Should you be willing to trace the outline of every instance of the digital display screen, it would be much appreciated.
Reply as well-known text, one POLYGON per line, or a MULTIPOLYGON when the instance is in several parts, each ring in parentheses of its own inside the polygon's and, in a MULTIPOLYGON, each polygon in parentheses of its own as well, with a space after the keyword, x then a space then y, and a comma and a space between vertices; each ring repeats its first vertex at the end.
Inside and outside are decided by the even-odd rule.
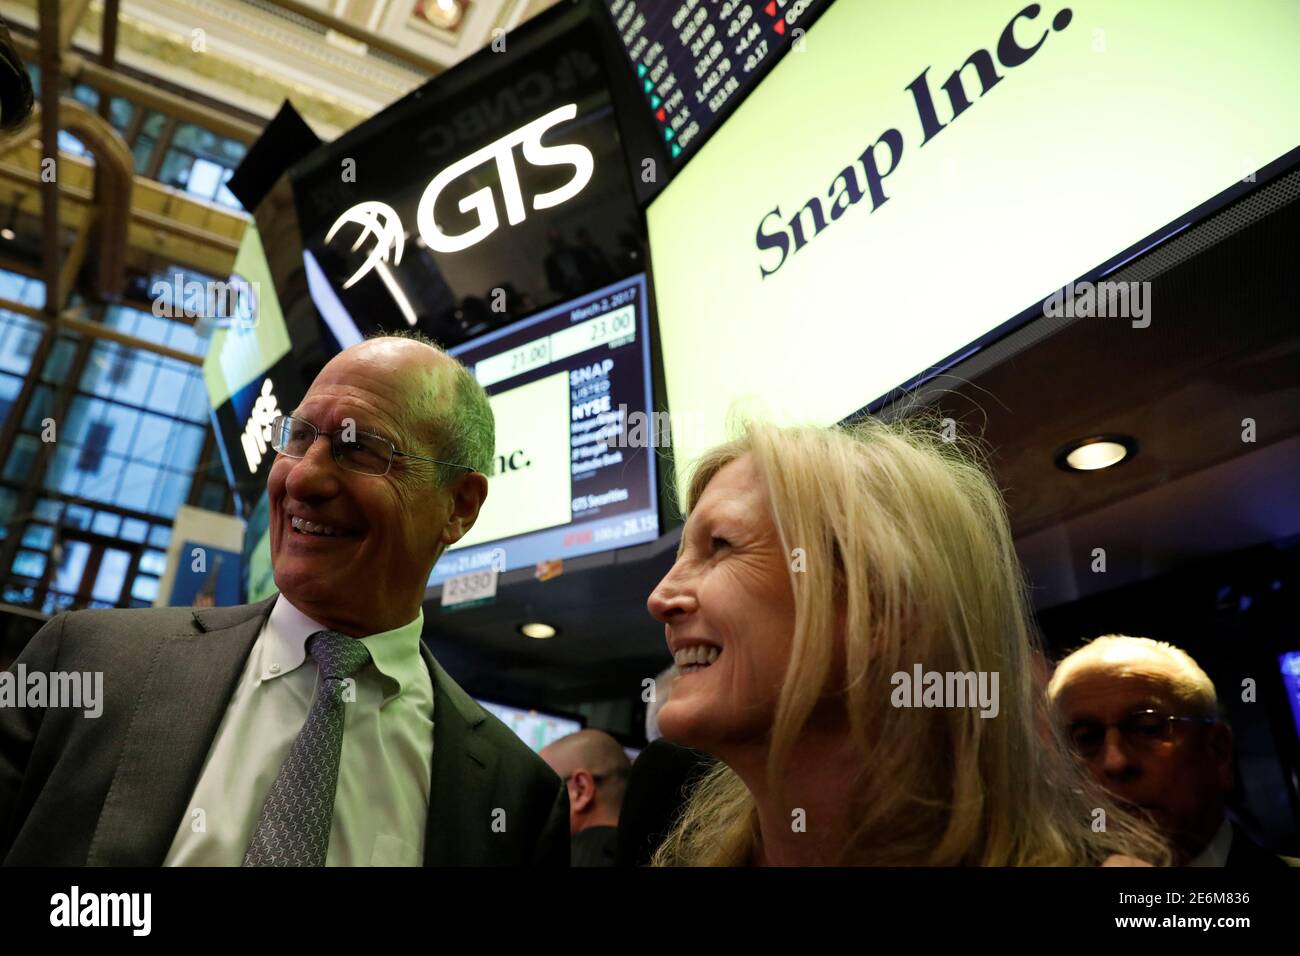
POLYGON ((234 317, 212 323, 212 340, 203 365, 218 447, 229 482, 239 501, 241 514, 245 515, 264 492, 274 453, 270 446, 270 423, 277 414, 291 410, 305 393, 300 359, 292 352, 290 336, 257 223, 250 221, 240 246, 230 284, 241 304, 234 317))
POLYGON ((579 720, 557 716, 534 710, 527 710, 475 698, 480 705, 499 719, 535 752, 564 737, 582 730, 584 724, 579 720))
POLYGON ((636 81, 670 156, 680 164, 703 143, 722 117, 744 98, 765 70, 793 46, 802 53, 806 27, 831 0, 619 0, 604 0, 636 77, 636 81))
POLYGON ((594 23, 582 18, 558 33, 536 30, 534 21, 512 32, 504 50, 484 49, 296 165, 290 171, 312 301, 342 348, 377 331, 418 329, 445 346, 455 345, 644 270, 644 237, 594 23))
POLYGON ((439 584, 449 577, 492 566, 502 571, 656 540, 659 533, 654 448, 637 441, 635 424, 652 408, 649 375, 648 315, 645 275, 636 275, 448 351, 474 374, 490 396, 496 424, 496 459, 486 502, 473 529, 439 559, 429 585, 439 584))
MULTIPOLYGON (((1259 171, 1300 147, 1300 8, 1291 0, 1260 0, 1246 17, 1221 2, 1182 2, 1172 20, 1161 5, 1104 0, 1069 7, 947 0, 910 3, 834 2, 808 30, 805 55, 786 55, 647 208, 659 340, 677 461, 683 464, 728 437, 727 417, 733 406, 780 423, 829 425, 851 416, 894 389, 940 370, 1030 318, 1046 297, 1130 250, 1134 253, 1181 227, 1180 218, 1225 192, 1244 192, 1259 171), (679 441, 678 417, 693 424, 679 441)), ((1115 323, 1177 322, 1155 302, 1145 314, 1085 320, 1115 323)))

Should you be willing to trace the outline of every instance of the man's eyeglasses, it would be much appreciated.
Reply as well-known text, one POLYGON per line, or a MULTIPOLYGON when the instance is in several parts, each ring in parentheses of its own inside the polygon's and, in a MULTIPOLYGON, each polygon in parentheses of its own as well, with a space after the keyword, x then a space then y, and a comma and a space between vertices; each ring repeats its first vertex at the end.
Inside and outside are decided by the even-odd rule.
POLYGON ((1192 717, 1171 715, 1152 709, 1148 709, 1129 714, 1117 722, 1107 723, 1096 721, 1076 721, 1069 726, 1068 733, 1073 747, 1084 759, 1092 759, 1100 753, 1104 747, 1108 729, 1113 726, 1119 729, 1122 740, 1127 748, 1136 751, 1149 751, 1172 740, 1175 727, 1181 724, 1215 724, 1215 718, 1192 717))
POLYGON ((390 472, 393 456, 407 457, 473 472, 474 468, 397 450, 391 442, 380 436, 351 429, 323 432, 307 420, 290 416, 279 416, 273 421, 271 444, 275 451, 288 457, 300 459, 305 457, 318 436, 325 435, 330 438, 333 458, 344 469, 364 475, 382 476, 390 472))

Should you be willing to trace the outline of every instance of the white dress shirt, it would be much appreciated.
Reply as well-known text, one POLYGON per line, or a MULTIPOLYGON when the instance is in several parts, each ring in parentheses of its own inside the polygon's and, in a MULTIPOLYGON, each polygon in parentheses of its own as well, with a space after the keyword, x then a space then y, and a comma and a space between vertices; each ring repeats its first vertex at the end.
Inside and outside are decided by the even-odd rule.
MULTIPOLYGON (((355 675, 355 701, 345 702, 343 740, 327 866, 368 865, 417 866, 422 864, 431 779, 433 736, 433 684, 419 650, 423 613, 403 627, 362 638, 374 661, 355 675)), ((304 615, 281 594, 256 641, 226 711, 164 865, 240 866, 271 786, 306 719, 314 699, 318 670, 306 654, 306 640, 323 626, 304 615)))

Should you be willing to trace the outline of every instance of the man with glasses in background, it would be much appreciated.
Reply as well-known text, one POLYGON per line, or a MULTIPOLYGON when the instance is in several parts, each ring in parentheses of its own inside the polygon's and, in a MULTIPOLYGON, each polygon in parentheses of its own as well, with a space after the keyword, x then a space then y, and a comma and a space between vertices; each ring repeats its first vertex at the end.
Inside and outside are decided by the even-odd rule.
POLYGON ((1234 787, 1232 730, 1219 719, 1214 684, 1190 656, 1173 645, 1144 638, 1108 634, 1092 641, 1059 662, 1047 690, 1070 741, 1095 778, 1123 802, 1149 817, 1168 839, 1181 866, 1278 867, 1300 863, 1275 854, 1254 842, 1243 829, 1225 816, 1225 799, 1234 787))
POLYGON ((567 865, 569 856, 567 788, 541 759, 451 680, 422 642, 424 589, 439 555, 471 530, 486 496, 494 452, 494 420, 486 394, 466 369, 428 340, 412 335, 375 337, 341 352, 325 366, 296 410, 273 423, 274 462, 268 480, 272 564, 279 595, 259 604, 225 608, 86 611, 56 616, 33 638, 15 666, 31 671, 103 671, 102 716, 46 707, 0 708, 0 860, 9 865, 567 865))

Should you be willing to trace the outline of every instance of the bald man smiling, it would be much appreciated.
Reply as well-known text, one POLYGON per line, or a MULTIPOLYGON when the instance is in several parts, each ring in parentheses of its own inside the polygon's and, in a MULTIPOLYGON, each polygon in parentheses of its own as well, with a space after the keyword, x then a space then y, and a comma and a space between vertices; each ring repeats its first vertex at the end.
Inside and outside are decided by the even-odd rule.
POLYGON ((568 865, 568 792, 548 766, 447 676, 422 641, 425 585, 439 556, 471 529, 486 498, 494 450, 494 422, 486 395, 466 369, 427 339, 382 336, 346 349, 325 366, 296 410, 273 423, 274 462, 268 480, 272 561, 278 595, 260 604, 228 608, 85 611, 57 616, 32 639, 14 668, 103 672, 102 717, 52 708, 0 708, 0 858, 8 865, 568 865))

